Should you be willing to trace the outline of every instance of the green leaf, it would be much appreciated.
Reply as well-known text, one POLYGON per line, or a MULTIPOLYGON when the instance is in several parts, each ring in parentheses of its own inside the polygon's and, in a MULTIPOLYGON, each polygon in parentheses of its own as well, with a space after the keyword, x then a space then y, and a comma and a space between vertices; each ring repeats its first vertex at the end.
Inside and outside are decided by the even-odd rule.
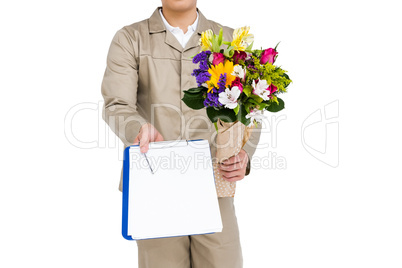
MULTIPOLYGON (((283 73, 283 75, 286 79, 290 80, 289 76, 285 73, 283 73)), ((286 83, 284 87, 287 88, 290 84, 290 82, 286 83)))
POLYGON ((212 123, 214 124, 216 131, 218 131, 218 129, 217 122, 212 123))
POLYGON ((191 108, 196 110, 201 109, 205 107, 203 103, 205 98, 203 96, 203 92, 195 93, 189 93, 185 92, 183 97, 182 100, 187 106, 191 108))
POLYGON ((262 98, 256 95, 252 94, 251 93, 250 98, 255 100, 257 103, 260 103, 264 100, 262 98))
POLYGON ((240 106, 239 108, 239 105, 238 105, 233 109, 236 115, 238 114, 240 106))
POLYGON ((213 52, 217 52, 217 54, 220 50, 220 47, 218 43, 218 38, 215 34, 212 38, 212 50, 213 52))
POLYGON ((282 99, 278 98, 277 99, 279 104, 278 104, 275 102, 271 102, 265 109, 268 111, 273 112, 277 112, 282 110, 283 108, 284 110, 284 101, 282 99))
POLYGON ((246 119, 246 115, 248 114, 244 105, 241 105, 240 109, 237 115, 237 120, 241 122, 242 123, 247 126, 248 125, 249 125, 251 121, 250 117, 249 119, 246 119))
POLYGON ((247 85, 245 86, 244 86, 243 90, 243 94, 244 92, 246 96, 249 97, 251 93, 252 89, 252 86, 251 85, 247 85))
POLYGON ((232 46, 228 46, 224 51, 224 52, 223 54, 227 57, 232 57, 234 52, 231 50, 233 50, 234 47, 232 46), (232 56, 231 53, 231 51, 232 52, 232 56))
POLYGON ((252 98, 248 98, 247 100, 248 102, 253 104, 255 106, 261 104, 252 98))
POLYGON ((278 46, 280 42, 278 42, 274 49, 276 51, 278 46))
POLYGON ((206 108, 207 112, 207 115, 211 121, 211 122, 215 123, 219 119, 220 119, 225 122, 235 122, 237 118, 236 115, 232 109, 222 108, 218 110, 217 110, 213 107, 208 107, 206 108))
POLYGON ((254 41, 246 48, 245 52, 247 52, 252 53, 252 49, 254 41))
POLYGON ((268 104, 267 102, 263 102, 259 104, 258 105, 260 110, 265 108, 268 104))
POLYGON ((222 44, 223 38, 223 30, 221 27, 219 34, 218 40, 219 48, 222 44))
POLYGON ((227 41, 223 41, 223 45, 224 44, 228 46, 231 46, 231 42, 227 41))
POLYGON ((253 107, 253 104, 249 102, 248 102, 244 104, 245 109, 248 114, 250 112, 250 108, 253 107))
POLYGON ((201 91, 206 89, 203 87, 199 87, 195 88, 191 88, 182 92, 187 93, 188 93, 192 94, 201 92, 201 91))
POLYGON ((229 52, 229 56, 230 58, 233 57, 235 51, 234 50, 230 50, 229 52))

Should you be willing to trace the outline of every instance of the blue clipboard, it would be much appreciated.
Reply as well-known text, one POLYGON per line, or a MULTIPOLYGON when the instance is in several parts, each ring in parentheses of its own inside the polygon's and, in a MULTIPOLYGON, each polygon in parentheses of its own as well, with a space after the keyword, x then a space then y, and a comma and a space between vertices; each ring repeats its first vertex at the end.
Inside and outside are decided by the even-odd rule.
POLYGON ((128 211, 129 185, 129 168, 130 170, 129 153, 130 147, 138 146, 140 145, 133 145, 126 147, 124 151, 123 164, 123 175, 122 196, 122 235, 125 239, 130 240, 135 240, 130 236, 128 234, 128 211))
MULTIPOLYGON (((139 145, 131 145, 127 147, 126 147, 124 151, 123 160, 123 171, 122 194, 122 236, 127 240, 136 240, 130 235, 128 235, 128 228, 129 200, 129 185, 130 163, 130 148, 135 147, 139 147, 139 145)), ((203 139, 196 139, 194 140, 186 140, 188 144, 188 142, 200 141, 203 139)), ((208 233, 201 233, 204 234, 210 234, 215 232, 210 232, 208 233)), ((215 181, 215 175, 214 177, 214 183, 215 181)), ((153 238, 147 238, 150 239, 155 239, 153 238)), ((196 235, 198 234, 194 234, 192 235, 196 235)), ((172 237, 174 236, 169 236, 172 237)))

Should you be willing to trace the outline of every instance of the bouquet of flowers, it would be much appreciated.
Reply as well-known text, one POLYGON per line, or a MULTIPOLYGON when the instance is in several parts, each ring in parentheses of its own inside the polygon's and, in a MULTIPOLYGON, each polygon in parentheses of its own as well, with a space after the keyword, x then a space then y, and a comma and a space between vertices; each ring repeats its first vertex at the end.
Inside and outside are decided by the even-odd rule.
POLYGON ((259 49, 252 49, 254 36, 249 33, 250 27, 244 27, 234 30, 232 41, 224 41, 222 28, 217 36, 210 30, 203 32, 200 39, 201 51, 193 57, 193 63, 198 64, 200 68, 194 69, 192 74, 196 79, 198 87, 184 91, 183 102, 192 109, 200 109, 205 108, 208 116, 218 132, 216 143, 218 145, 215 166, 215 177, 217 184, 218 196, 234 196, 235 183, 226 181, 220 178, 216 168, 216 164, 238 153, 247 141, 251 133, 253 127, 262 122, 264 111, 277 112, 284 108, 284 101, 278 97, 279 93, 284 93, 291 81, 285 70, 274 64, 278 55, 277 48, 259 49), (225 44, 227 48, 220 48, 225 44))

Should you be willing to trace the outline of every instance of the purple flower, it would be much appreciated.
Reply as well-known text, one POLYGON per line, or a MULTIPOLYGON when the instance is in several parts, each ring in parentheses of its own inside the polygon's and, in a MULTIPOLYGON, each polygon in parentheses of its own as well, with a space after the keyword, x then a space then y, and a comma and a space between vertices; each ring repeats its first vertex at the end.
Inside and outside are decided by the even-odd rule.
POLYGON ((209 56, 211 55, 211 51, 203 51, 199 53, 193 58, 193 63, 197 64, 198 62, 201 70, 207 71, 209 67, 208 64, 209 56))
POLYGON ((212 93, 207 93, 206 99, 204 101, 204 106, 209 107, 221 107, 222 105, 219 101, 219 97, 217 93, 214 93, 210 92, 212 93))
POLYGON ((217 84, 219 88, 218 89, 218 93, 219 93, 225 90, 226 86, 226 79, 227 75, 228 74, 224 73, 220 75, 220 78, 217 84))
POLYGON ((208 60, 202 60, 204 61, 200 61, 199 65, 200 69, 204 71, 208 71, 209 67, 208 62, 208 60))
POLYGON ((247 67, 247 68, 249 72, 253 72, 257 71, 257 70, 253 64, 249 64, 247 67))
POLYGON ((195 69, 192 74, 192 76, 195 76, 198 87, 201 87, 203 83, 204 83, 210 80, 211 75, 207 72, 200 69, 195 69))
POLYGON ((193 61, 195 64, 199 63, 199 69, 194 69, 192 75, 196 77, 196 80, 199 88, 202 84, 210 80, 211 75, 208 73, 209 65, 209 56, 211 55, 211 51, 203 51, 194 56, 193 61))
POLYGON ((202 60, 208 59, 211 54, 211 51, 203 51, 194 56, 193 60, 193 64, 194 62, 195 64, 201 61, 202 60))
POLYGON ((190 75, 194 76, 198 76, 200 73, 205 72, 203 70, 199 69, 194 69, 192 74, 190 75))

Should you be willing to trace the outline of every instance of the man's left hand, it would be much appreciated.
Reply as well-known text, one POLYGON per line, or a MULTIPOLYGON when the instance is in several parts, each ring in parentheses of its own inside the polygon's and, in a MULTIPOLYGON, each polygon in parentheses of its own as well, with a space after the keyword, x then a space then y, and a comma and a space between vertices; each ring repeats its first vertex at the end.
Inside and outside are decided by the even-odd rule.
POLYGON ((222 176, 222 178, 226 180, 227 181, 232 182, 242 180, 245 176, 246 169, 249 158, 248 159, 248 154, 242 149, 237 155, 233 156, 226 160, 222 162, 219 166, 219 171, 222 176))

